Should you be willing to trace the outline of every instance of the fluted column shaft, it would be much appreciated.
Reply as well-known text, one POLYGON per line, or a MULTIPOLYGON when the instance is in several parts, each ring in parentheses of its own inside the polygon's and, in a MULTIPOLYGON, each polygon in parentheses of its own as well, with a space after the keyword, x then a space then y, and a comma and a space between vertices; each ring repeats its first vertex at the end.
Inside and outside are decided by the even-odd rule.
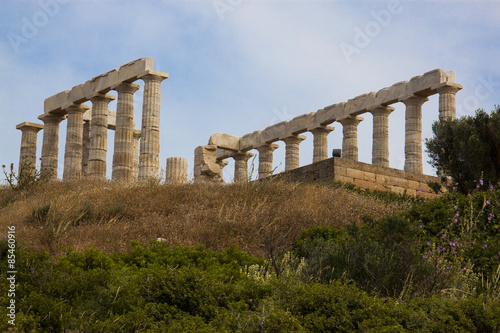
POLYGON ((54 116, 46 114, 39 117, 44 123, 43 136, 42 148, 41 155, 41 172, 49 178, 57 179, 58 173, 58 158, 59 148, 58 150, 59 142, 59 127, 60 123, 66 116, 54 116))
POLYGON ((144 81, 143 109, 142 114, 142 131, 140 143, 139 172, 139 180, 144 180, 150 178, 157 178, 159 169, 159 154, 160 148, 159 137, 160 115, 161 93, 161 82, 167 77, 153 74, 149 74, 140 78, 144 81))
POLYGON ((67 128, 64 161, 63 179, 80 178, 82 174, 82 151, 83 129, 83 113, 90 108, 82 104, 70 106, 66 109, 67 115, 67 128))
POLYGON ((137 84, 124 82, 115 88, 118 94, 116 116, 116 124, 114 144, 112 179, 128 183, 132 182, 132 175, 134 148, 134 104, 133 94, 141 87, 137 84))
POLYGON ((259 153, 259 165, 258 167, 259 179, 263 179, 271 175, 273 171, 273 153, 279 146, 276 144, 270 144, 256 148, 259 153))
POLYGON ((372 156, 372 164, 381 166, 385 167, 389 167, 389 126, 389 117, 390 113, 394 111, 395 107, 385 106, 380 106, 375 108, 370 111, 373 116, 373 133, 372 156))
POLYGON ((138 180, 138 171, 139 151, 139 140, 141 136, 141 131, 139 130, 134 130, 133 133, 133 146, 132 165, 131 176, 132 182, 137 182, 138 180))
POLYGON ((422 105, 429 99, 426 97, 413 95, 401 101, 406 105, 405 142, 405 171, 421 174, 423 173, 422 144, 422 105))
POLYGON ((82 175, 87 177, 88 173, 89 153, 90 147, 91 125, 91 120, 86 120, 88 121, 84 121, 83 128, 82 150, 82 175))
POLYGON ((32 123, 28 122, 24 122, 16 126, 16 129, 20 129, 22 133, 19 164, 18 173, 19 177, 33 176, 35 172, 36 164, 37 138, 37 134, 44 126, 40 124, 32 123))
POLYGON ((107 143, 108 117, 108 104, 116 98, 112 95, 104 94, 100 94, 92 98, 91 97, 92 107, 92 115, 91 120, 92 124, 91 128, 90 145, 89 153, 88 174, 90 176, 102 179, 106 179, 106 165, 107 143))
POLYGON ((449 83, 447 82, 440 85, 436 90, 439 94, 439 118, 441 121, 447 119, 454 120, 456 117, 456 94, 459 90, 463 88, 461 85, 454 83, 449 83))
POLYGON ((248 182, 248 159, 255 154, 251 153, 238 153, 233 156, 233 157, 235 161, 235 165, 234 180, 235 183, 242 182, 248 182))
POLYGON ((364 118, 355 116, 353 116, 339 121, 343 126, 342 158, 344 158, 353 160, 358 162, 358 154, 357 131, 357 127, 364 118))
POLYGON ((168 158, 167 157, 165 182, 172 184, 182 184, 187 182, 187 175, 188 163, 187 159, 179 157, 172 157, 168 158))
POLYGON ((281 140, 285 142, 285 147, 286 151, 285 156, 285 171, 292 170, 298 168, 300 164, 299 145, 306 137, 302 135, 295 135, 285 138, 281 140))
POLYGON ((314 139, 313 143, 314 145, 313 154, 313 163, 319 162, 328 158, 328 134, 335 129, 334 127, 327 126, 315 128, 309 131, 314 135, 314 139))

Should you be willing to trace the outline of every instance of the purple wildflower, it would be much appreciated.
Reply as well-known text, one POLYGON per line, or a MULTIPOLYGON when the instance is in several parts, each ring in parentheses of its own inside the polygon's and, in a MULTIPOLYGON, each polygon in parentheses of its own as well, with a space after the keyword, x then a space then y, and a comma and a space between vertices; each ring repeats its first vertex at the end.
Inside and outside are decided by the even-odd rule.
POLYGON ((456 224, 458 221, 456 218, 453 223, 456 224))
POLYGON ((443 234, 442 237, 445 238, 448 236, 445 234, 443 234))
POLYGON ((486 200, 486 204, 488 205, 492 205, 491 204, 490 200, 486 200))
POLYGON ((491 183, 490 187, 490 191, 493 191, 494 189, 494 187, 491 183))
POLYGON ((459 217, 459 213, 457 212, 455 215, 455 217, 459 217))
POLYGON ((423 193, 424 189, 422 188, 420 188, 419 191, 419 193, 423 193))
POLYGON ((484 184, 483 179, 479 179, 481 180, 479 182, 482 187, 484 184))
POLYGON ((431 246, 431 242, 427 242, 427 246, 431 246))
POLYGON ((487 247, 487 244, 486 244, 482 247, 483 249, 484 251, 487 247))

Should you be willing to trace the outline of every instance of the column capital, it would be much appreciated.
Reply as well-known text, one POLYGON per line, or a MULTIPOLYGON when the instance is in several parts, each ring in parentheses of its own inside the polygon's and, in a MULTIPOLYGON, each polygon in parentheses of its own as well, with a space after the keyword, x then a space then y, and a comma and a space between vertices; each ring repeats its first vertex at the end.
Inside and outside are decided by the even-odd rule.
POLYGON ((16 129, 18 129, 22 131, 22 132, 27 131, 35 131, 36 133, 44 128, 44 125, 30 122, 23 122, 17 125, 16 124, 16 129))
POLYGON ((299 144, 304 140, 306 139, 306 136, 302 135, 293 135, 280 139, 286 143, 284 144, 299 144))
POLYGON ((119 93, 126 93, 133 94, 138 90, 140 89, 140 85, 138 84, 127 82, 122 82, 113 89, 119 93))
POLYGON ((113 95, 109 94, 102 94, 100 93, 95 95, 89 100, 93 103, 103 101, 107 103, 109 103, 117 98, 113 95))
POLYGON ((67 115, 54 115, 49 113, 45 113, 37 117, 39 119, 45 123, 43 124, 52 123, 59 124, 60 122, 66 118, 67 118, 67 115))
POLYGON ((390 115, 395 109, 395 108, 391 106, 380 105, 370 109, 369 111, 373 116, 378 115, 390 115))
POLYGON ((278 148, 279 148, 279 145, 277 144, 271 143, 273 144, 269 144, 254 148, 260 153, 265 152, 272 152, 278 148))
POLYGON ((235 161, 247 160, 255 155, 254 153, 246 152, 237 152, 232 156, 235 161))
POLYGON ((364 118, 359 116, 349 116, 345 118, 337 121, 339 122, 344 126, 352 125, 357 126, 360 122, 364 120, 364 118))
POLYGON ((422 105, 430 99, 427 97, 413 94, 400 99, 398 100, 403 103, 407 106, 420 106, 422 105))
POLYGON ((463 86, 459 84, 451 82, 444 82, 439 84, 432 87, 431 88, 431 89, 436 90, 439 94, 446 93, 456 94, 459 90, 463 89, 463 86))
POLYGON ((313 134, 313 135, 322 134, 326 133, 327 134, 331 132, 336 128, 332 126, 321 126, 313 128, 307 130, 313 134))
POLYGON ((170 76, 166 73, 150 70, 147 71, 138 76, 138 78, 143 80, 144 82, 148 81, 153 82, 161 82, 169 77, 170 76))
POLYGON ((91 109, 91 107, 87 105, 83 104, 73 104, 63 109, 68 113, 73 113, 78 112, 83 113, 91 109))

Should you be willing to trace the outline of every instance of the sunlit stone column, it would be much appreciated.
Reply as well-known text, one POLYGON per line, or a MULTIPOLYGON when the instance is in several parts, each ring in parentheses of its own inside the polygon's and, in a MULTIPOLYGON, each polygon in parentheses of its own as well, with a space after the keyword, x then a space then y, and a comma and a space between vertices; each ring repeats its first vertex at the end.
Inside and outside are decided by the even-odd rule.
POLYGON ((43 137, 42 149, 41 154, 41 172, 49 178, 57 179, 59 144, 59 126, 61 121, 66 118, 66 116, 43 114, 37 118, 44 122, 43 137))
POLYGON ((114 144, 112 179, 128 183, 132 182, 132 164, 134 152, 134 104, 133 94, 141 87, 137 84, 124 82, 115 88, 118 94, 116 116, 116 124, 114 144))
POLYGON ((67 128, 64 161, 63 179, 80 178, 82 174, 82 151, 83 129, 83 113, 89 109, 89 106, 82 104, 77 104, 66 108, 67 115, 67 128))
POLYGON ((281 139, 286 143, 285 150, 286 148, 285 159, 285 171, 296 169, 300 166, 299 151, 299 146, 302 141, 307 138, 303 135, 295 135, 281 139))
POLYGON ((37 138, 37 134, 45 125, 28 122, 24 122, 17 125, 15 128, 21 130, 22 134, 21 142, 20 155, 18 174, 21 177, 34 176, 36 165, 37 138))
POLYGON ((88 175, 94 177, 101 179, 106 179, 106 164, 107 142, 108 118, 108 104, 116 98, 112 95, 106 94, 99 94, 91 99, 92 105, 91 128, 88 171, 88 175))
POLYGON ((91 121, 90 120, 84 120, 83 127, 82 151, 82 175, 87 177, 88 173, 89 154, 90 146, 91 123, 91 121))
POLYGON ((234 182, 237 183, 244 182, 248 182, 248 159, 254 155, 253 153, 245 152, 241 153, 236 153, 233 157, 235 161, 235 165, 234 182))
POLYGON ((456 93, 464 87, 461 84, 445 82, 433 87, 439 94, 439 118, 442 122, 442 120, 447 119, 454 120, 456 117, 456 93))
POLYGON ((182 184, 187 182, 187 177, 188 163, 187 159, 179 157, 171 157, 167 158, 166 165, 166 171, 165 182, 169 184, 182 184))
POLYGON ((415 95, 410 96, 401 100, 406 106, 405 144, 405 166, 404 170, 410 172, 421 174, 423 173, 422 144, 422 105, 429 99, 426 97, 415 95))
POLYGON ((342 154, 342 158, 350 159, 358 162, 358 154, 357 131, 357 127, 364 118, 357 116, 352 116, 339 121, 343 126, 343 131, 342 154))
POLYGON ((334 130, 334 127, 328 126, 324 126, 322 127, 318 127, 311 130, 310 131, 314 136, 313 162, 314 163, 324 160, 328 158, 328 142, 327 138, 329 133, 334 130))
POLYGON ((132 182, 137 182, 138 180, 138 171, 139 151, 139 140, 141 136, 141 131, 139 130, 134 129, 133 132, 133 148, 132 163, 132 167, 131 176, 132 182))
POLYGON ((389 106, 380 106, 370 110, 373 116, 373 132, 372 155, 372 164, 377 165, 384 167, 389 167, 389 130, 388 126, 389 122, 389 116, 391 112, 393 112, 396 108, 389 106))
POLYGON ((161 82, 168 77, 166 74, 161 73, 159 74, 148 74, 140 78, 144 81, 143 111, 142 109, 142 131, 140 143, 139 172, 139 180, 144 180, 150 178, 158 178, 159 164, 159 155, 160 147, 159 138, 160 116, 161 90, 161 82))
POLYGON ((273 171, 273 152, 280 146, 277 144, 269 144, 256 148, 259 153, 259 165, 258 167, 259 179, 263 179, 267 177, 272 175, 273 171))

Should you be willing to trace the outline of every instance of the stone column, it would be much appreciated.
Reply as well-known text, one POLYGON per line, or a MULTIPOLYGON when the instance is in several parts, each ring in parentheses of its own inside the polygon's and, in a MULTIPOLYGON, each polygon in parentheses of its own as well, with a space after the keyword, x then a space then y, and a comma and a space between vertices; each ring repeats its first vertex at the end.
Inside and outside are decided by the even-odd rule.
POLYGON ((372 155, 372 164, 377 165, 384 167, 389 167, 389 145, 388 141, 389 135, 389 130, 388 126, 390 113, 396 109, 390 106, 379 106, 369 111, 373 114, 373 132, 372 155))
POLYGON ((442 120, 447 119, 454 120, 456 117, 456 93, 464 87, 461 84, 445 82, 433 87, 439 94, 439 118, 442 122, 442 120))
POLYGON ((427 97, 415 95, 413 95, 401 100, 406 106, 405 142, 405 166, 404 170, 410 172, 421 174, 423 173, 422 144, 422 104, 429 100, 427 97))
POLYGON ((40 130, 44 128, 45 125, 28 122, 24 122, 17 125, 16 128, 22 131, 20 154, 18 173, 18 177, 35 176, 36 161, 37 141, 37 134, 40 130))
POLYGON ((187 175, 188 163, 187 159, 179 157, 171 157, 166 159, 166 171, 165 182, 171 184, 182 184, 187 182, 187 175))
POLYGON ((132 164, 134 153, 134 115, 133 94, 141 87, 137 84, 124 82, 115 88, 118 94, 116 117, 116 124, 114 144, 112 179, 128 183, 132 182, 132 164))
POLYGON ((280 146, 276 144, 269 144, 256 148, 259 153, 259 165, 258 167, 259 179, 263 179, 267 177, 272 175, 273 171, 273 152, 280 146))
POLYGON ((334 127, 328 126, 321 126, 323 127, 318 127, 311 130, 310 131, 314 136, 313 163, 319 162, 328 158, 328 142, 327 138, 329 133, 334 130, 334 127))
POLYGON ((90 120, 84 120, 83 127, 82 151, 82 175, 87 177, 88 173, 89 154, 90 146, 91 123, 91 121, 90 120))
POLYGON ((131 176, 132 182, 137 182, 138 180, 138 171, 139 151, 139 140, 141 136, 141 131, 139 130, 134 129, 133 134, 133 146, 132 165, 131 176))
POLYGON ((58 147, 59 141, 59 126, 61 121, 67 117, 65 116, 45 114, 37 117, 44 122, 43 139, 41 155, 41 172, 45 174, 50 178, 55 179, 57 178, 58 168, 58 155, 59 151, 58 147))
POLYGON ((235 183, 248 182, 248 159, 255 155, 252 153, 244 152, 242 153, 236 153, 233 157, 235 161, 235 166, 234 181, 235 183))
POLYGON ((343 126, 343 131, 342 154, 342 158, 350 159, 358 162, 358 154, 357 131, 357 127, 364 118, 357 116, 351 116, 339 121, 343 126))
POLYGON ((92 107, 90 145, 89 154, 88 171, 88 175, 94 177, 102 179, 106 179, 106 164, 107 142, 108 118, 108 104, 116 98, 112 95, 104 94, 99 94, 91 98, 92 107))
POLYGON ((285 167, 285 171, 296 169, 300 166, 299 151, 299 144, 307 138, 303 135, 294 135, 289 137, 282 139, 286 144, 285 167))
POLYGON ((63 179, 80 178, 82 174, 82 151, 83 129, 83 113, 91 107, 83 104, 76 104, 66 108, 67 115, 67 128, 64 161, 63 179))
POLYGON ((219 178, 222 183, 223 181, 223 170, 229 163, 228 161, 220 159, 217 159, 216 162, 219 166, 220 167, 220 171, 218 175, 219 178))
POLYGON ((140 78, 145 82, 144 89, 142 119, 142 131, 140 143, 139 172, 139 180, 144 180, 150 178, 157 178, 159 169, 159 153, 160 149, 159 138, 160 114, 161 92, 161 82, 169 76, 164 75, 148 74, 140 78))

